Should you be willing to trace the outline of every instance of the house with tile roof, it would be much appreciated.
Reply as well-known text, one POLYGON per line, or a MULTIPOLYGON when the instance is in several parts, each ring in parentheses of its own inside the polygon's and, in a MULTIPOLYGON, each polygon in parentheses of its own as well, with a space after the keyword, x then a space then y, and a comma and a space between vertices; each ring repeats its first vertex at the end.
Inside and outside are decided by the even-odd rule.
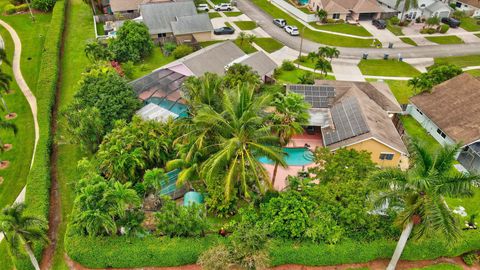
POLYGON ((310 0, 309 5, 310 9, 314 11, 325 10, 328 14, 327 18, 333 19, 354 20, 356 21, 361 20, 377 19, 381 17, 383 13, 387 11, 385 8, 380 5, 374 0, 310 0))
POLYGON ((433 138, 443 145, 460 144, 463 150, 458 154, 457 160, 468 170, 475 171, 480 171, 480 79, 466 73, 460 75, 436 86, 429 92, 425 92, 410 98, 410 103, 406 111, 420 123, 433 138))

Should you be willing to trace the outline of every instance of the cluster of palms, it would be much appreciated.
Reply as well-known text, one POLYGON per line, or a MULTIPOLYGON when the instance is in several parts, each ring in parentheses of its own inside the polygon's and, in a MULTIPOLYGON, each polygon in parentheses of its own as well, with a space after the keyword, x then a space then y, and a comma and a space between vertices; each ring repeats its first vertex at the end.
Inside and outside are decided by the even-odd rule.
POLYGON ((316 70, 320 70, 322 75, 326 76, 330 70, 331 71, 332 71, 332 67, 331 63, 333 59, 334 58, 338 58, 340 54, 339 50, 337 49, 338 48, 325 46, 326 47, 321 47, 315 52, 310 52, 307 57, 314 62, 314 73, 316 70))

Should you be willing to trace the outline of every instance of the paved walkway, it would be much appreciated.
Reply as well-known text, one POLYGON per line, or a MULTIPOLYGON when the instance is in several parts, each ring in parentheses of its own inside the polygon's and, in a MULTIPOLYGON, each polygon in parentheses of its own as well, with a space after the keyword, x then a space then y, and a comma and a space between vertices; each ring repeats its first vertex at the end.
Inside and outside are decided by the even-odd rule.
MULTIPOLYGON (((2 20, 0 20, 0 25, 4 27, 10 34, 12 38, 15 47, 13 56, 12 67, 14 75, 16 82, 23 94, 26 98, 28 102, 32 112, 34 123, 35 140, 30 167, 31 168, 33 164, 37 146, 39 138, 39 128, 37 114, 37 103, 36 99, 34 95, 31 91, 23 77, 20 66, 21 54, 22 47, 20 39, 18 35, 14 29, 8 24, 2 20)), ((26 190, 26 185, 20 193, 15 201, 17 203, 24 202, 26 190)), ((3 235, 0 235, 0 243, 3 239, 3 235)))
POLYGON ((346 81, 361 81, 359 82, 366 81, 358 66, 360 59, 333 59, 332 64, 332 68, 333 74, 337 80, 346 81))

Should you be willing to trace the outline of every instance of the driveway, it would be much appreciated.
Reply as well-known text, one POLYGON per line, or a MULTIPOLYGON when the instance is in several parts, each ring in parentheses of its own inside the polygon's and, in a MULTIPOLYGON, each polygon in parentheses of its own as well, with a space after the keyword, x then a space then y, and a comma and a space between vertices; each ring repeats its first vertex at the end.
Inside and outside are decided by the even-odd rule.
POLYGON ((358 59, 333 59, 332 64, 332 69, 333 73, 335 76, 336 80, 345 81, 361 81, 359 82, 365 81, 365 79, 358 66, 360 60, 358 59))
POLYGON ((396 47, 413 47, 413 46, 405 43, 398 37, 396 36, 388 30, 386 29, 377 29, 374 25, 373 26, 371 21, 359 21, 360 25, 363 27, 382 43, 384 47, 388 47, 389 43, 393 43, 395 48, 396 47))
MULTIPOLYGON (((359 48, 352 48, 338 47, 341 53, 341 58, 350 58, 357 59, 361 57, 364 52, 369 54, 369 58, 381 58, 386 53, 392 55, 396 55, 400 54, 405 58, 432 57, 440 57, 479 54, 478 44, 454 44, 452 45, 438 45, 411 47, 387 49, 359 48)), ((289 47, 296 50, 300 50, 300 37, 291 37, 281 29, 274 25, 271 17, 249 0, 237 1, 237 7, 244 13, 253 20, 258 22, 265 32, 289 47)), ((316 51, 319 47, 324 45, 307 40, 304 40, 302 50, 304 52, 316 51)))

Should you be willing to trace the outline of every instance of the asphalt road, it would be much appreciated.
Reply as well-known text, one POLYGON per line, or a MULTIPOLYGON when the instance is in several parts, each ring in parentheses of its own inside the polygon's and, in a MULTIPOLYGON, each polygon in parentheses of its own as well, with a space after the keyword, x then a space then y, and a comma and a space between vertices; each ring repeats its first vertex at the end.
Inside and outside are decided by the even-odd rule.
MULTIPOLYGON (((455 56, 480 54, 480 43, 475 44, 461 44, 443 45, 421 46, 405 48, 394 48, 390 49, 386 48, 379 49, 371 48, 355 48, 337 47, 341 53, 341 58, 361 58, 363 53, 368 53, 369 58, 382 58, 384 54, 388 54, 392 57, 398 57, 399 53, 404 58, 413 58, 436 57, 455 56)), ((271 36, 291 48, 296 50, 300 50, 301 41, 301 37, 293 37, 289 35, 282 29, 273 24, 273 18, 258 7, 249 0, 239 0, 236 5, 240 10, 253 20, 258 22, 261 28, 267 32, 271 36)), ((305 39, 303 41, 302 52, 307 52, 316 51, 319 47, 324 45, 305 39)))

